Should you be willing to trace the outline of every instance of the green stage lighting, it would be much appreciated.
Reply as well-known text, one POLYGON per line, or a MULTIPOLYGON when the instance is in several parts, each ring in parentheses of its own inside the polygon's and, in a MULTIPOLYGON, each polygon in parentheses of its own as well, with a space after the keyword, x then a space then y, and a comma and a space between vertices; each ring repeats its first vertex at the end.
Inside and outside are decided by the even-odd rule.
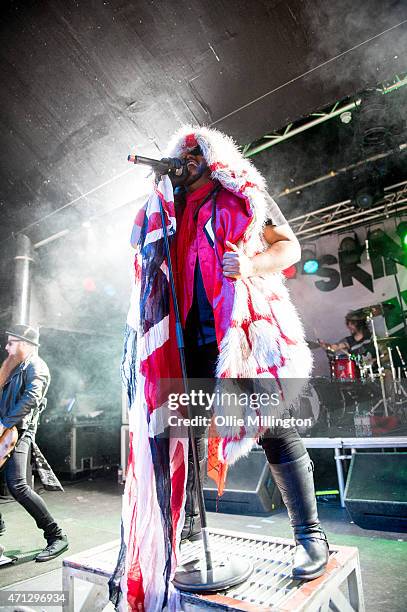
POLYGON ((407 249, 407 221, 404 221, 399 223, 396 230, 399 237, 402 245, 404 249, 407 249))

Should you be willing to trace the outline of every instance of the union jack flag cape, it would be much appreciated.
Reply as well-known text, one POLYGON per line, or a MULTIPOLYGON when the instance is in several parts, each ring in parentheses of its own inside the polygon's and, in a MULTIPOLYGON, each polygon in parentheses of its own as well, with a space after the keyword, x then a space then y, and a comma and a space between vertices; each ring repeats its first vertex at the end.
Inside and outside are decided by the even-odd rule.
MULTIPOLYGON (((177 438, 159 436, 167 419, 165 398, 159 388, 160 379, 181 379, 180 363, 176 344, 175 319, 170 290, 159 203, 163 205, 169 239, 174 238, 176 227, 173 190, 169 177, 163 177, 135 221, 131 244, 136 248, 135 281, 127 324, 123 368, 123 377, 128 390, 129 406, 130 453, 123 504, 121 548, 117 566, 110 582, 111 598, 119 610, 138 610, 150 612, 179 609, 176 592, 170 583, 176 568, 178 545, 183 525, 188 442, 187 434, 177 438)), ((219 262, 213 274, 219 281, 216 302, 226 308, 214 308, 214 317, 224 335, 217 337, 219 352, 216 374, 218 379, 268 377, 287 384, 284 393, 286 401, 299 393, 289 381, 307 379, 312 367, 312 357, 305 340, 303 327, 280 273, 238 280, 232 284, 224 276, 219 262)), ((247 204, 246 228, 241 247, 247 256, 252 257, 268 248, 263 236, 264 223, 273 217, 269 209, 272 202, 275 212, 278 207, 267 194, 264 178, 240 152, 232 140, 216 130, 204 127, 183 126, 174 136, 167 150, 168 157, 179 157, 199 145, 211 172, 211 177, 247 204)), ((254 442, 263 431, 259 426, 244 427, 227 425, 215 427, 208 439, 208 472, 217 482, 220 495, 228 466, 249 452, 254 442)), ((215 218, 214 235, 234 241, 222 225, 222 206, 215 218)), ((222 415, 222 405, 214 403, 214 414, 222 415)), ((236 225, 236 217, 228 226, 230 233, 236 225)), ((216 241, 222 255, 225 246, 216 241)))
POLYGON ((130 449, 123 502, 122 521, 122 540, 117 566, 109 584, 112 601, 118 610, 136 610, 152 612, 179 609, 178 596, 171 582, 176 566, 181 532, 184 522, 185 484, 187 470, 188 436, 177 438, 160 436, 165 421, 166 403, 160 393, 159 378, 181 378, 181 371, 176 341, 174 312, 171 297, 160 210, 160 200, 163 206, 169 240, 175 233, 176 226, 172 184, 167 176, 163 178, 137 216, 132 235, 132 244, 137 247, 135 262, 135 280, 126 327, 122 374, 127 389, 129 408, 130 449))

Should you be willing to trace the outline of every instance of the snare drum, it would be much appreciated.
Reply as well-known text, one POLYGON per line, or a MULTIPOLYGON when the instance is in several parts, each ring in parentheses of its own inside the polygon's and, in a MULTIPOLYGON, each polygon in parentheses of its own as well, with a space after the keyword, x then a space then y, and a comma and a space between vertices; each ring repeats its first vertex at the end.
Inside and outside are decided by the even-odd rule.
POLYGON ((331 379, 338 381, 345 381, 347 382, 360 380, 360 369, 358 365, 355 360, 347 356, 337 356, 331 360, 331 379))

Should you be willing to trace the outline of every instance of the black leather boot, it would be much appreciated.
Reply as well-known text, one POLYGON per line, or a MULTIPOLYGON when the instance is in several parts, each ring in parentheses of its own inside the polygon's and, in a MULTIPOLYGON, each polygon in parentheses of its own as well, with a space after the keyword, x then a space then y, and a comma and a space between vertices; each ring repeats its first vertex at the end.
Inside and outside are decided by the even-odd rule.
POLYGON ((278 464, 269 464, 274 480, 278 487, 288 511, 291 524, 293 528, 296 545, 292 571, 292 577, 296 579, 311 580, 316 578, 324 573, 328 560, 329 552, 327 539, 318 518, 313 476, 313 465, 307 453, 295 461, 278 464))
MULTIPOLYGON (((199 512, 197 485, 195 478, 192 450, 189 444, 188 459, 188 470, 186 486, 185 521, 181 536, 181 542, 187 540, 194 541, 202 538, 202 533, 201 520, 199 512)), ((206 462, 205 457, 205 446, 203 438, 196 438, 201 478, 203 478, 204 468, 206 462)))

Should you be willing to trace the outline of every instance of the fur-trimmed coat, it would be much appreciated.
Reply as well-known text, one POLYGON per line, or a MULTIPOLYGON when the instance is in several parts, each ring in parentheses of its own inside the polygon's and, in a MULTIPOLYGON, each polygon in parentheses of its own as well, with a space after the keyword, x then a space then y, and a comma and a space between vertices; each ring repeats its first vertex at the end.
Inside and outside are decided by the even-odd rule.
MULTIPOLYGON (((282 273, 276 273, 233 281, 233 295, 232 306, 228 311, 228 322, 222 321, 222 310, 214 306, 214 312, 219 351, 217 378, 271 378, 275 380, 283 402, 288 403, 297 396, 303 380, 309 377, 312 366, 312 356, 304 338, 303 326, 291 300, 282 273), (219 326, 225 330, 220 338, 218 331, 219 326)), ((192 128, 187 126, 181 129, 169 144, 167 155, 175 158, 199 145, 211 171, 211 178, 219 182, 230 195, 230 202, 242 202, 241 210, 236 212, 236 224, 245 224, 244 234, 239 245, 247 256, 251 257, 266 250, 269 246, 263 235, 265 223, 271 216, 270 205, 275 205, 266 191, 264 179, 249 161, 243 157, 232 140, 218 131, 207 128, 192 128)), ((248 452, 264 428, 253 425, 226 424, 221 426, 219 418, 217 428, 222 439, 219 445, 219 460, 232 463, 248 452)), ((218 291, 230 293, 231 280, 222 275, 221 263, 226 240, 234 241, 233 236, 226 233, 222 207, 217 202, 215 237, 222 236, 223 244, 218 245, 217 268, 214 272, 214 278, 221 278, 223 285, 218 291)), ((243 418, 247 423, 248 408, 235 406, 234 411, 236 418, 243 418)), ((258 409, 258 415, 270 416, 270 405, 258 409)), ((214 415, 224 416, 224 408, 217 403, 214 415)))

